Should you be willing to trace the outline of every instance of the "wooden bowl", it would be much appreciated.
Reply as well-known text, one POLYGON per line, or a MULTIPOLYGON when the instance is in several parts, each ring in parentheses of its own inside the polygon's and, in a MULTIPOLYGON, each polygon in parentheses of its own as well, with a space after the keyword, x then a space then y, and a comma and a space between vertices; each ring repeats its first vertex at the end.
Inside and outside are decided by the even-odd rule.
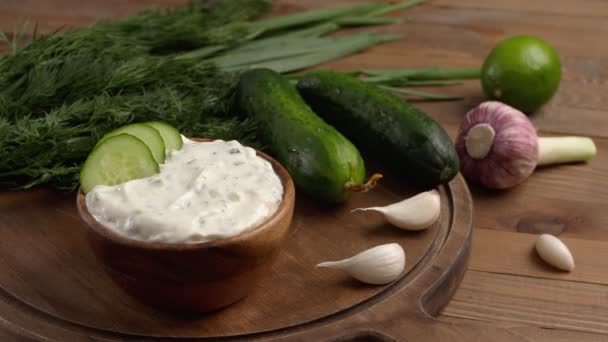
MULTIPOLYGON (((264 275, 270 273, 272 265, 288 233, 294 210, 295 192, 293 181, 283 166, 267 155, 258 151, 259 156, 269 161, 280 178, 284 188, 283 199, 276 212, 264 222, 233 237, 200 243, 163 243, 139 241, 125 237, 107 228, 95 220, 86 207, 85 195, 80 190, 77 196, 77 208, 82 219, 88 227, 87 233, 90 246, 113 280, 130 295, 150 305, 170 310, 203 312, 218 309, 229 305, 246 296, 264 275)), ((209 139, 193 139, 199 141, 209 141, 209 139)))

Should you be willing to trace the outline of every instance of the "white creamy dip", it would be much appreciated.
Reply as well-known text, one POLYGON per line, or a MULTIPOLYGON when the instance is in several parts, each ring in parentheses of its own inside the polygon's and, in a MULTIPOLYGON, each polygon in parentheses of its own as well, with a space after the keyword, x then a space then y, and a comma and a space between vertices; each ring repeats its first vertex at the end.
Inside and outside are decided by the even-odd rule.
POLYGON ((276 211, 282 199, 283 189, 282 183, 269 162, 256 155, 255 150, 234 141, 195 142, 184 138, 184 145, 180 150, 171 152, 164 164, 160 165, 160 173, 150 177, 134 180, 116 186, 96 186, 85 196, 88 209, 98 222, 120 234, 137 240, 176 243, 181 242, 192 243, 213 240, 233 236, 260 223, 276 211))

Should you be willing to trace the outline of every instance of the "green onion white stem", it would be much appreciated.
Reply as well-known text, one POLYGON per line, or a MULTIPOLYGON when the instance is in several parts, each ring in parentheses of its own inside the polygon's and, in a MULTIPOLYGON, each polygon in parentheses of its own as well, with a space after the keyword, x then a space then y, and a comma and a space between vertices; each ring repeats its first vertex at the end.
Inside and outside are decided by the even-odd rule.
POLYGON ((538 137, 538 146, 539 152, 538 165, 545 165, 565 163, 582 162, 590 160, 596 155, 596 147, 592 139, 585 137, 579 137, 574 136, 570 137, 538 137))
POLYGON ((381 207, 357 208, 352 211, 374 211, 382 213, 388 222, 399 228, 406 230, 422 230, 426 229, 434 224, 440 216, 441 208, 441 200, 439 194, 436 190, 431 190, 393 204, 387 206, 381 207))

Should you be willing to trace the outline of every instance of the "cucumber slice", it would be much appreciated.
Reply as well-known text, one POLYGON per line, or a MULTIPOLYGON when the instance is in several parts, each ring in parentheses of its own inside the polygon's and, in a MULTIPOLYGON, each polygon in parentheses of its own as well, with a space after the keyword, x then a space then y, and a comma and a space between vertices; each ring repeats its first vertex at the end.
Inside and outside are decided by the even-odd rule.
POLYGON ((155 160, 159 164, 164 162, 165 158, 165 146, 163 138, 157 130, 145 124, 139 123, 135 124, 129 124, 116 129, 104 135, 98 144, 110 137, 125 133, 132 135, 144 142, 146 144, 155 160))
POLYGON ((159 172, 159 166, 148 147, 143 141, 132 135, 123 133, 110 137, 106 138, 98 144, 88 156, 80 172, 80 181, 82 192, 87 193, 97 185, 116 185, 130 180, 147 177, 155 174, 159 172))
POLYGON ((174 150, 178 150, 183 146, 183 141, 180 132, 174 127, 164 122, 156 121, 144 123, 154 128, 159 132, 163 139, 165 144, 165 149, 168 151, 174 150))

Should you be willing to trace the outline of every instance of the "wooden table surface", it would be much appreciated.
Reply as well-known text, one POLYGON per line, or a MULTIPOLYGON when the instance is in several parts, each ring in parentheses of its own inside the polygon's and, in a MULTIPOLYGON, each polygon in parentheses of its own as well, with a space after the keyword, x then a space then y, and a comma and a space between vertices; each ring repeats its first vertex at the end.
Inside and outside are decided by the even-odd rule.
MULTIPOLYGON (((402 33, 407 36, 402 40, 383 45, 327 65, 337 69, 440 66, 479 66, 492 47, 503 38, 517 34, 536 35, 550 42, 560 54, 564 70, 561 86, 554 99, 531 117, 542 135, 587 135, 593 137, 598 147, 598 156, 587 165, 568 165, 538 170, 523 184, 509 191, 488 191, 472 187, 475 204, 475 231, 469 267, 458 291, 432 327, 434 340, 501 340, 608 341, 608 188, 608 129, 608 46, 604 35, 608 33, 608 1, 602 0, 433 0, 428 3, 402 13, 410 18, 409 22, 399 25, 379 28, 381 32, 402 33), (573 252, 577 266, 573 273, 560 273, 542 264, 532 249, 537 233, 559 234, 573 252)), ((16 22, 25 19, 38 22, 40 31, 47 32, 66 26, 83 26, 97 19, 121 17, 154 4, 164 6, 184 2, 179 0, 1 0, 0 5, 0 28, 11 33, 16 22)), ((458 125, 466 111, 484 99, 478 81, 467 81, 465 85, 440 89, 445 92, 466 95, 464 102, 418 103, 454 136, 458 125)), ((357 2, 316 0, 304 1, 285 0, 277 2, 276 12, 357 2)), ((0 53, 7 48, 0 45, 0 53)))

